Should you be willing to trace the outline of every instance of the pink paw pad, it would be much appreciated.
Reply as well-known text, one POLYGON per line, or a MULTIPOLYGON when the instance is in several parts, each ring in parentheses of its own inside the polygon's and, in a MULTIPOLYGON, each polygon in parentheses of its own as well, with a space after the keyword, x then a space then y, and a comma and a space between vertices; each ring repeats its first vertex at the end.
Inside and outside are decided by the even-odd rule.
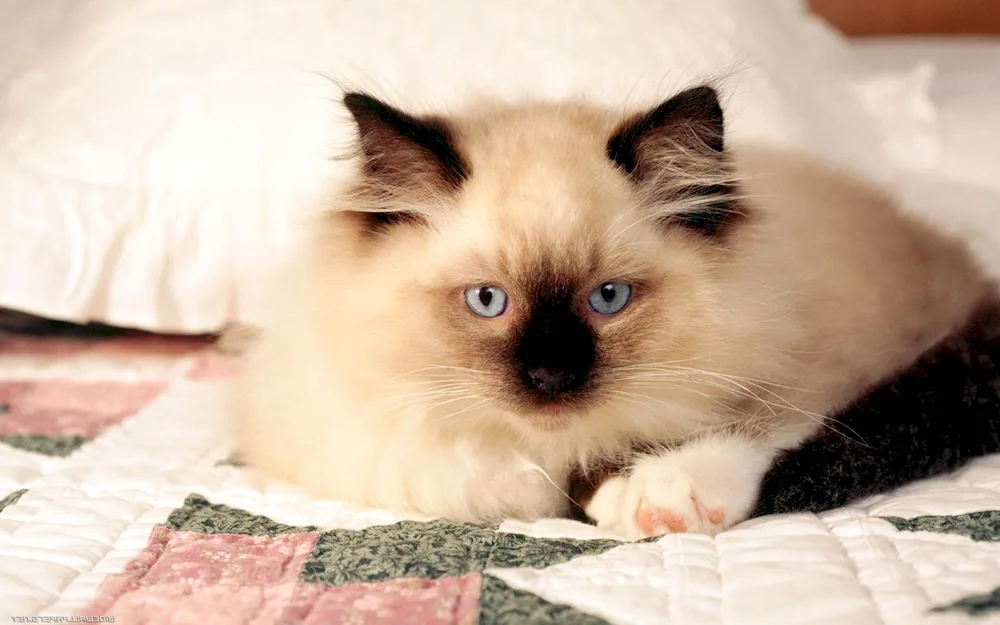
POLYGON ((688 531, 687 523, 682 515, 668 510, 648 510, 643 501, 636 512, 636 521, 639 526, 645 535, 651 536, 669 532, 672 533, 683 533, 688 531))

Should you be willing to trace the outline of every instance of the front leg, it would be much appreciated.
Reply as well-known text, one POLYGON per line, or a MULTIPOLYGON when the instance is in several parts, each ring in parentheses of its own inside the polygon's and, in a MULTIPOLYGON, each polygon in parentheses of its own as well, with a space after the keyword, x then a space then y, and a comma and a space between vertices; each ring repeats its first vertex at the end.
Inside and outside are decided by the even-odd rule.
POLYGON ((585 508, 585 513, 601 527, 633 540, 671 533, 696 533, 714 535, 747 518, 756 503, 763 476, 771 465, 775 453, 749 439, 737 436, 719 434, 695 439, 673 450, 640 456, 623 474, 610 478, 600 485, 585 508))

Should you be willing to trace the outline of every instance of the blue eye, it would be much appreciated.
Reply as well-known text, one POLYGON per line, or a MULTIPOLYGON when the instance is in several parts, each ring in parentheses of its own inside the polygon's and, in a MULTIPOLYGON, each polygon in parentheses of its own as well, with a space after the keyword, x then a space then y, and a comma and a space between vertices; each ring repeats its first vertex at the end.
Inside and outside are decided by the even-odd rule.
POLYGON ((595 312, 602 315, 613 315, 618 313, 626 307, 631 299, 632 291, 631 287, 627 284, 623 282, 609 282, 602 285, 588 296, 588 301, 591 309, 595 312))
POLYGON ((508 302, 508 295, 502 290, 494 286, 471 287, 465 291, 465 300, 470 310, 475 314, 481 317, 488 318, 494 318, 500 316, 506 311, 508 302))

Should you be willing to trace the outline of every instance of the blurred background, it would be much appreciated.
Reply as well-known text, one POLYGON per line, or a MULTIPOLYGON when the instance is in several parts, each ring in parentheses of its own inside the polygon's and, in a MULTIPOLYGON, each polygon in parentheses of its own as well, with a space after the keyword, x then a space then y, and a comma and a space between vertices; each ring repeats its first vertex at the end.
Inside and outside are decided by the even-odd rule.
POLYGON ((810 6, 813 11, 822 16, 844 33, 851 36, 947 35, 958 35, 963 36, 1000 34, 1000 5, 992 0, 810 0, 810 6))

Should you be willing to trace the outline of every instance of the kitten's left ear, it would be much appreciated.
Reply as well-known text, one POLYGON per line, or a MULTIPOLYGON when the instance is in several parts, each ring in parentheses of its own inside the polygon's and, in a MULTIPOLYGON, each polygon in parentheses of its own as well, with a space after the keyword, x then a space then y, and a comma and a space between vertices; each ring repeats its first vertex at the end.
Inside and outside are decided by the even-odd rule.
POLYGON ((717 236, 740 214, 740 207, 732 200, 733 178, 724 145, 724 115, 715 88, 700 86, 683 91, 652 109, 626 121, 613 135, 607 143, 607 155, 627 175, 645 190, 651 199, 667 208, 662 219, 665 223, 678 224, 710 236, 717 236))

